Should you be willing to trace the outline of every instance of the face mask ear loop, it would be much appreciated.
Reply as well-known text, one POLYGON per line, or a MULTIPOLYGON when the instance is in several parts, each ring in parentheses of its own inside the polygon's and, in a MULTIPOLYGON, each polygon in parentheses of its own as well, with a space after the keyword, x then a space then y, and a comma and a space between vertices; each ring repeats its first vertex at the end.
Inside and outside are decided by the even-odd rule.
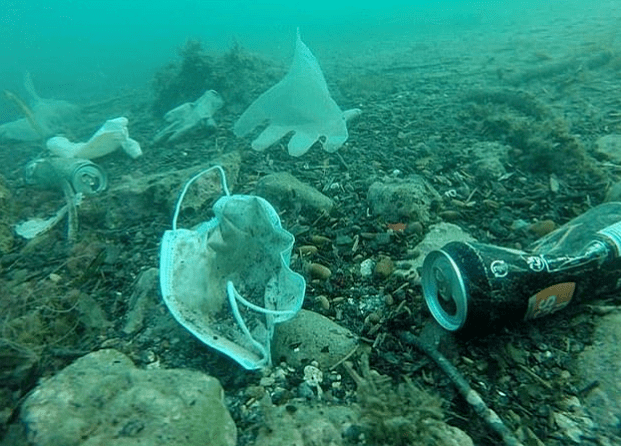
POLYGON ((219 171, 221 178, 221 185, 223 193, 227 196, 231 195, 230 194, 226 180, 226 176, 223 168, 219 165, 217 165, 200 172, 187 181, 182 191, 179 196, 175 209, 172 225, 172 229, 175 230, 177 229, 177 221, 181 208, 181 204, 188 189, 193 182, 203 175, 215 169, 219 171))
POLYGON ((239 294, 233 286, 232 282, 227 282, 227 292, 233 292, 236 299, 243 304, 254 311, 262 313, 268 315, 281 316, 285 316, 292 315, 296 313, 295 311, 287 311, 271 310, 255 305, 248 301, 239 294), (228 287, 230 283, 231 288, 228 287))
MULTIPOLYGON (((239 311, 236 300, 237 299, 245 300, 238 294, 231 281, 227 282, 227 293, 234 316, 238 324, 244 333, 255 347, 260 351, 263 357, 269 364, 271 361, 269 351, 260 343, 255 340, 246 325, 239 311)), ((265 312, 266 310, 252 305, 260 311, 265 312)))

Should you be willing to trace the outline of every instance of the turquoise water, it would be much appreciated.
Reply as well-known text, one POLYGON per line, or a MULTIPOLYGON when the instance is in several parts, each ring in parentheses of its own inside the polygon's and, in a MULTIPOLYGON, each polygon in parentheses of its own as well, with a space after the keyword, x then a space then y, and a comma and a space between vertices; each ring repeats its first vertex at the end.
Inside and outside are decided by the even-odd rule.
MULTIPOLYGON (((486 32, 496 26, 513 26, 517 28, 533 21, 547 22, 561 18, 598 14, 608 19, 618 13, 619 1, 599 1, 596 6, 574 0, 532 1, 465 1, 413 2, 401 1, 361 2, 316 1, 312 2, 242 0, 238 1, 160 0, 149 1, 93 0, 88 2, 72 0, 44 1, 4 0, 0 12, 0 88, 22 93, 23 73, 30 71, 41 96, 78 100, 107 94, 123 89, 147 85, 155 69, 174 59, 180 46, 189 38, 200 38, 209 51, 223 51, 236 41, 248 49, 286 60, 291 55, 296 27, 300 27, 304 39, 319 58, 335 50, 362 51, 369 42, 382 40, 393 41, 395 47, 421 35, 431 39, 446 34, 458 35, 474 28, 486 32)), ((0 109, 0 122, 8 120, 14 112, 4 105, 0 109)))

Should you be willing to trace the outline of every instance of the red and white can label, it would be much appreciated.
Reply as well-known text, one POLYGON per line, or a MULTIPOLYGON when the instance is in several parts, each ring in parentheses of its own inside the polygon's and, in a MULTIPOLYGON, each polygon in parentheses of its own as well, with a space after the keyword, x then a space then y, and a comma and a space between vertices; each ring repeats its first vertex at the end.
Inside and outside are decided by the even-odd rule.
POLYGON ((567 306, 570 302, 573 296, 575 289, 575 282, 567 282, 553 285, 542 290, 530 297, 528 304, 528 308, 524 317, 524 320, 539 318, 560 310, 567 306))

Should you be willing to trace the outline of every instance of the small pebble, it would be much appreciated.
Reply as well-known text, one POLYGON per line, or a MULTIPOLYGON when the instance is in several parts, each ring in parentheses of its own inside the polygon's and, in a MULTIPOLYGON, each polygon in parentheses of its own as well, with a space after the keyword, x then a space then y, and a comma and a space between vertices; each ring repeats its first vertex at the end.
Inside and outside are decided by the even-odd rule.
POLYGON ((458 211, 450 210, 446 210, 448 211, 443 211, 439 214, 442 219, 446 221, 452 221, 456 220, 460 218, 460 214, 458 211))
POLYGON ((327 237, 319 235, 313 235, 311 238, 311 242, 315 245, 322 245, 330 243, 330 239, 327 237))
POLYGON ((335 243, 339 246, 350 245, 353 243, 353 238, 347 235, 340 235, 336 237, 335 243))
POLYGON ((317 366, 313 365, 307 365, 304 369, 304 381, 308 383, 312 386, 315 387, 319 385, 323 382, 323 374, 321 370, 317 366))
POLYGON ((387 228, 397 233, 401 233, 405 231, 407 226, 405 223, 392 223, 387 225, 387 228))
POLYGON ((328 280, 332 273, 330 269, 320 264, 312 262, 308 265, 307 270, 308 274, 313 278, 324 280, 328 280))
POLYGON ((389 257, 383 257, 376 263, 374 271, 376 276, 378 276, 382 278, 386 278, 390 276, 395 269, 395 265, 393 260, 389 257))
POLYGON ((374 312, 373 312, 368 315, 368 319, 369 323, 374 324, 378 323, 380 321, 380 317, 378 313, 374 312))
POLYGON ((272 376, 265 376, 267 377, 262 377, 260 380, 260 386, 271 386, 275 384, 275 378, 272 376))
POLYGON ((266 394, 266 389, 262 386, 251 385, 246 388, 245 393, 246 396, 254 399, 259 400, 266 394))
POLYGON ((316 301, 321 308, 326 311, 330 309, 330 302, 328 298, 324 295, 319 295, 321 296, 317 296, 316 301))
POLYGON ((485 199, 482 203, 489 209, 494 210, 496 210, 500 208, 500 203, 497 202, 497 201, 489 199, 485 199))
POLYGON ((558 193, 560 189, 560 184, 558 180, 555 175, 551 175, 550 178, 550 188, 551 192, 556 193, 558 193))
POLYGON ((384 301, 387 306, 392 306, 394 303, 394 299, 391 294, 386 294, 384 297, 384 301))
POLYGON ((363 277, 367 278, 371 276, 373 272, 375 264, 375 262, 371 259, 367 259, 360 263, 360 272, 362 276, 363 277))
POLYGON ((312 245, 303 245, 298 248, 300 255, 305 256, 313 255, 314 254, 318 252, 318 248, 316 246, 312 245))
POLYGON ((409 223, 406 227, 406 233, 408 234, 421 235, 424 233, 424 228, 421 222, 416 221, 416 222, 409 223))
POLYGON ((345 424, 342 429, 342 437, 348 442, 354 443, 358 443, 364 439, 365 431, 360 425, 356 424, 345 424))
POLYGON ((544 236, 551 232, 556 228, 556 224, 551 220, 547 219, 545 220, 539 221, 528 226, 528 230, 540 237, 544 236))
POLYGON ((375 243, 378 245, 387 245, 391 243, 392 238, 392 234, 391 234, 387 232, 385 233, 378 233, 375 238, 375 243))
POLYGON ((517 219, 513 221, 511 225, 511 229, 514 231, 516 231, 520 230, 524 228, 528 228, 529 226, 528 222, 522 219, 517 219))
MULTIPOLYGON (((292 399, 293 395, 291 391, 283 388, 277 388, 272 392, 271 397, 272 403, 278 406, 282 405, 288 402, 292 399)), ((293 411, 295 411, 295 406, 293 406, 293 411)), ((289 408, 286 409, 289 411, 289 408)))
POLYGON ((297 392, 297 396, 304 399, 311 400, 315 398, 316 397, 314 389, 310 386, 308 382, 307 383, 306 381, 301 383, 298 387, 297 392))

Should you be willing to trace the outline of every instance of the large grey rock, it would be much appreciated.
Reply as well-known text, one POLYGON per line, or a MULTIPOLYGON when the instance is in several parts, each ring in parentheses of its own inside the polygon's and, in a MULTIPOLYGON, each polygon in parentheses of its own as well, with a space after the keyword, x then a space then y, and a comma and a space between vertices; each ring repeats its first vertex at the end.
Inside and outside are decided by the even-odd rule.
POLYGON ((231 446, 236 444, 236 427, 223 402, 223 391, 217 379, 195 371, 169 369, 140 370, 136 368, 128 357, 113 349, 96 351, 79 359, 53 377, 40 383, 24 403, 20 416, 26 426, 29 441, 37 446, 83 446, 106 445, 122 446, 195 445, 231 446))
POLYGON ((253 446, 339 446, 343 444, 342 434, 352 421, 360 419, 359 409, 355 406, 323 405, 312 407, 299 405, 294 412, 290 412, 290 407, 265 405, 266 423, 260 430, 253 446))
MULTIPOLYGON (((172 170, 141 176, 135 176, 129 175, 121 179, 116 179, 110 183, 117 183, 99 195, 84 200, 79 210, 80 218, 86 217, 94 221, 100 220, 105 227, 111 229, 128 226, 134 222, 152 218, 153 212, 161 212, 171 215, 178 199, 180 191, 186 182, 197 173, 214 165, 222 166, 227 176, 228 187, 232 192, 236 183, 241 160, 239 152, 231 152, 217 158, 202 166, 197 166, 180 170, 172 170)), ((182 204, 182 209, 192 208, 198 213, 210 208, 215 200, 223 195, 220 186, 220 175, 216 170, 202 176, 189 188, 182 204)), ((181 221, 179 225, 183 226, 187 222, 181 221)))
POLYGON ((406 179, 390 178, 373 183, 368 190, 367 197, 371 211, 376 215, 383 217, 387 222, 412 222, 419 221, 424 223, 429 220, 429 209, 433 200, 441 198, 437 192, 422 176, 412 175, 406 179))
POLYGON ((579 358, 577 365, 583 386, 588 386, 597 381, 599 385, 588 393, 583 403, 589 410, 594 420, 602 429, 617 433, 621 422, 621 313, 612 313, 598 319, 592 344, 584 349, 579 358))
POLYGON ((476 240, 458 226, 450 223, 442 222, 430 227, 428 232, 423 239, 414 249, 416 256, 411 260, 397 262, 397 268, 395 271, 395 275, 411 280, 416 280, 419 278, 418 271, 422 266, 425 258, 430 252, 440 249, 449 242, 457 241, 462 242, 472 242, 476 240))
POLYGON ((302 309, 294 318, 286 322, 276 325, 272 346, 272 356, 276 365, 283 360, 295 368, 313 361, 317 361, 321 369, 328 369, 341 360, 357 346, 358 340, 353 333, 324 316, 314 312, 302 309))
POLYGON ((330 212, 333 206, 332 200, 311 186, 299 180, 288 172, 280 172, 267 175, 259 180, 255 188, 256 194, 266 199, 276 208, 281 211, 286 209, 319 214, 326 212, 330 212))

